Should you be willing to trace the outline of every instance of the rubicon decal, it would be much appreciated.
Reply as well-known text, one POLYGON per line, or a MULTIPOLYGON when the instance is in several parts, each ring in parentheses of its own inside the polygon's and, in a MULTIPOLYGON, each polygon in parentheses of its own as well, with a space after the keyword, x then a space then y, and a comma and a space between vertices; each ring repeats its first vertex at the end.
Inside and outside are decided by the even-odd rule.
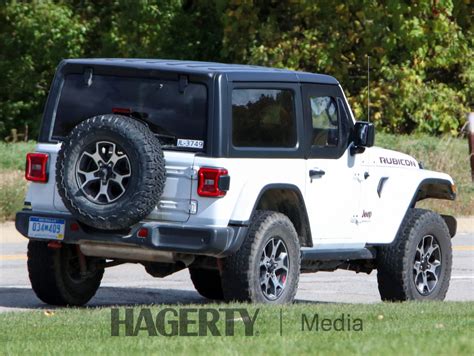
POLYGON ((403 159, 390 157, 379 157, 379 160, 380 164, 391 165, 398 166, 417 167, 417 163, 415 161, 407 159, 403 159))

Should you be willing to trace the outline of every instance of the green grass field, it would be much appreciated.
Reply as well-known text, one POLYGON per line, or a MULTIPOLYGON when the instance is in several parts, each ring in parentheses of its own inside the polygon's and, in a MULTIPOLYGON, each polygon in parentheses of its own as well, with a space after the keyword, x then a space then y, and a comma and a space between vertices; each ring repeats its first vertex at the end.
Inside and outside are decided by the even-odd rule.
MULTIPOLYGON (((255 336, 244 336, 243 321, 236 320, 235 336, 149 336, 146 330, 139 331, 137 336, 123 336, 125 327, 121 327, 119 336, 111 336, 111 313, 109 308, 97 309, 58 309, 51 312, 39 311, 0 314, 0 338, 4 354, 113 354, 122 355, 129 354, 192 355, 196 354, 219 355, 271 355, 352 354, 369 355, 472 355, 474 348, 474 303, 434 302, 422 303, 354 305, 340 304, 299 304, 282 307, 283 331, 280 336, 280 307, 261 307, 254 326, 255 336), (362 319, 362 331, 355 331, 346 326, 344 331, 316 331, 315 325, 310 332, 306 323, 302 332, 302 317, 303 313, 310 322, 316 313, 320 318, 337 319, 344 313, 346 320, 362 319)), ((202 306, 186 306, 186 308, 224 308, 233 307, 246 308, 248 305, 212 305, 202 306)), ((220 313, 221 318, 217 325, 220 332, 224 330, 224 314, 220 313)), ((150 311, 154 317, 164 306, 152 306, 150 311)), ((198 326, 193 324, 188 331, 198 331, 198 326)), ((256 309, 253 305, 249 310, 251 317, 256 309)), ((191 314, 189 319, 196 320, 197 313, 191 314)), ((135 306, 135 321, 140 309, 135 306)), ((124 317, 125 313, 122 307, 120 317, 124 317)), ((170 306, 177 309, 183 306, 170 306)), ((170 316, 168 320, 177 318, 170 316)))
MULTIPOLYGON (((428 200, 421 202, 419 206, 447 214, 458 216, 474 215, 474 185, 471 181, 467 140, 449 137, 434 137, 425 135, 409 136, 376 133, 376 145, 387 148, 407 153, 424 162, 426 169, 431 169, 448 173, 453 177, 458 187, 458 199, 454 202, 428 200)), ((24 194, 26 187, 26 181, 22 178, 25 162, 26 153, 34 150, 35 143, 31 141, 26 143, 9 144, 0 142, 0 221, 10 220, 14 218, 14 213, 22 207, 24 194)))
POLYGON ((26 153, 34 151, 35 143, 35 141, 16 143, 15 144, 0 142, 0 222, 13 219, 16 212, 22 208, 24 196, 26 191, 27 184, 24 178, 25 159, 26 153))
POLYGON ((26 153, 33 152, 36 144, 34 141, 14 143, 15 144, 2 142, 0 140, 0 171, 12 171, 19 170, 23 171, 25 167, 25 161, 26 153))

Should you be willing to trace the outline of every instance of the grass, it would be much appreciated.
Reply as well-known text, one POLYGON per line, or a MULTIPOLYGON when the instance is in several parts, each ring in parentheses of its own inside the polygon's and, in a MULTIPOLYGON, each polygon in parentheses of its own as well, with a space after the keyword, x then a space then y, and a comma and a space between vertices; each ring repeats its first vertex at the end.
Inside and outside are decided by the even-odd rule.
POLYGON ((0 140, 0 171, 11 170, 24 170, 25 166, 25 161, 26 153, 33 152, 36 144, 37 143, 33 141, 25 142, 14 143, 16 144, 1 142, 0 140))
MULTIPOLYGON (((6 313, 0 315, 0 341, 5 354, 65 354, 149 354, 174 355, 186 353, 190 355, 205 353, 209 355, 266 354, 287 355, 310 354, 409 355, 464 355, 471 355, 474 348, 474 302, 429 302, 419 303, 355 305, 329 304, 299 304, 282 307, 262 306, 256 319, 254 336, 244 336, 242 320, 236 320, 235 336, 149 336, 146 330, 140 330, 137 337, 124 336, 124 326, 120 326, 120 337, 111 337, 111 313, 109 308, 89 309, 58 309, 50 311, 40 310, 22 313, 6 313), (351 319, 353 327, 345 327, 345 331, 324 331, 315 329, 302 331, 302 314, 310 321, 316 313, 320 319, 327 318, 334 320, 344 314, 345 320, 351 319), (362 331, 354 331, 355 319, 362 319, 362 331), (283 317, 283 333, 280 337, 280 309, 283 317)), ((238 305, 212 305, 203 306, 207 308, 248 308, 252 317, 256 306, 238 305)), ((153 320, 165 306, 145 306, 151 309, 153 320)), ((223 333, 225 316, 221 312, 217 328, 223 333)), ((135 323, 138 317, 140 307, 134 307, 135 323)), ((189 331, 197 331, 198 325, 191 325, 189 331)), ((189 314, 191 319, 196 320, 197 312, 189 314)), ((125 312, 122 306, 119 318, 124 318, 125 312)), ((166 321, 175 320, 169 313, 166 321)), ((185 308, 204 308, 189 305, 185 308)), ((177 305, 170 308, 183 308, 177 305)))
POLYGON ((0 222, 7 220, 13 220, 16 212, 22 209, 24 199, 26 192, 27 184, 24 178, 24 171, 10 170, 8 171, 0 171, 0 222))
POLYGON ((14 219, 16 212, 22 208, 24 198, 26 191, 27 183, 24 178, 25 159, 26 153, 34 151, 36 143, 33 141, 12 144, 10 143, 0 142, 0 222, 14 219))
MULTIPOLYGON (((453 177, 458 187, 458 195, 457 200, 453 202, 441 200, 428 200, 420 202, 418 206, 434 210, 439 212, 456 216, 466 216, 474 214, 474 185, 471 181, 467 140, 449 137, 435 137, 424 135, 393 135, 377 133, 375 143, 379 146, 407 153, 424 162, 425 168, 448 173, 453 177)), ((26 143, 9 144, 0 142, 0 221, 12 219, 16 210, 22 206, 26 184, 25 180, 21 178, 22 173, 17 172, 24 169, 26 153, 34 150, 35 143, 31 141, 26 143)))

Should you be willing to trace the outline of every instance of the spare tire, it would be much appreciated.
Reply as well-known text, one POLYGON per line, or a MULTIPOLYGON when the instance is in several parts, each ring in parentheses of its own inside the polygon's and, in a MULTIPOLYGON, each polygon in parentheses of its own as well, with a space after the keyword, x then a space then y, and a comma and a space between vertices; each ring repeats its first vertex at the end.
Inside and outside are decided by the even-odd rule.
POLYGON ((160 143, 146 125, 130 117, 110 114, 93 117, 82 122, 73 129, 63 143, 56 162, 56 180, 59 194, 65 205, 75 218, 87 225, 100 229, 109 230, 124 229, 138 222, 149 214, 157 204, 163 191, 165 180, 165 163, 160 143))

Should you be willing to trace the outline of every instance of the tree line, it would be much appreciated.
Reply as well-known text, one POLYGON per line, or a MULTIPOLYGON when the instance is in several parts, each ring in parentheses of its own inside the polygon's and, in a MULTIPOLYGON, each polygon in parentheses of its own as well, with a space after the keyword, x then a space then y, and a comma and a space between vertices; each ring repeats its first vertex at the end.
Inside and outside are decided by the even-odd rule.
POLYGON ((330 74, 340 81, 358 119, 367 117, 367 61, 370 56, 370 85, 371 119, 381 130, 397 133, 423 132, 432 134, 457 133, 465 121, 466 114, 474 108, 474 6, 470 0, 332 0, 295 1, 291 0, 134 0, 60 0, 26 1, 0 0, 0 138, 10 137, 12 128, 36 138, 44 104, 56 66, 62 58, 95 57, 166 58, 255 64, 330 74))

